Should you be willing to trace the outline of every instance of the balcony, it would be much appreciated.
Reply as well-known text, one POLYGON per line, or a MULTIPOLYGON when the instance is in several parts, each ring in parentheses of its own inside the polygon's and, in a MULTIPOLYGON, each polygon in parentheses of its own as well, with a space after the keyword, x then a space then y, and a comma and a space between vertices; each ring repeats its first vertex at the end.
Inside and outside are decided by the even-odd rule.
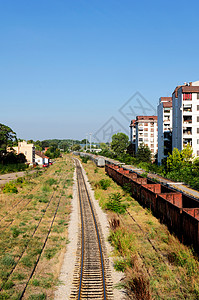
POLYGON ((183 130, 183 135, 192 135, 192 127, 184 127, 183 130))
POLYGON ((192 139, 191 138, 189 139, 183 139, 183 147, 185 147, 189 144, 191 147, 192 145, 192 139))
POLYGON ((170 109, 164 109, 164 113, 169 114, 170 114, 171 110, 170 112, 170 109))
POLYGON ((183 112, 192 112, 192 104, 184 104, 183 107, 183 112))
POLYGON ((186 124, 192 124, 192 116, 183 116, 183 123, 186 124))

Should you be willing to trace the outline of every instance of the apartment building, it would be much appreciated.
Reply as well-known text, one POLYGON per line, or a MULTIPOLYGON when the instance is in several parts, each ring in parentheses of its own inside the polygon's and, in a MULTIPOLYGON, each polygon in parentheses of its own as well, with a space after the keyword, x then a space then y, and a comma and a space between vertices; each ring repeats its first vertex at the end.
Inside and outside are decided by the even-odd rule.
POLYGON ((192 145, 194 155, 199 156, 199 81, 194 82, 186 83, 184 85, 176 87, 172 95, 173 111, 173 119, 172 140, 172 149, 177 148, 180 150, 189 143, 191 147, 192 145))
POLYGON ((157 123, 157 116, 137 116, 136 119, 135 123, 136 131, 136 140, 135 144, 136 148, 136 153, 139 146, 139 145, 143 143, 149 147, 151 151, 153 156, 157 153, 158 148, 157 139, 158 130, 157 123))
POLYGON ((172 152, 172 97, 160 97, 158 106, 157 110, 158 118, 158 162, 159 166, 161 164, 163 159, 164 159, 169 155, 167 154, 172 152))
POLYGON ((35 148, 34 144, 27 144, 27 142, 25 141, 21 142, 19 142, 17 147, 13 147, 13 148, 16 153, 16 154, 23 153, 25 156, 28 163, 33 164, 35 163, 35 148))

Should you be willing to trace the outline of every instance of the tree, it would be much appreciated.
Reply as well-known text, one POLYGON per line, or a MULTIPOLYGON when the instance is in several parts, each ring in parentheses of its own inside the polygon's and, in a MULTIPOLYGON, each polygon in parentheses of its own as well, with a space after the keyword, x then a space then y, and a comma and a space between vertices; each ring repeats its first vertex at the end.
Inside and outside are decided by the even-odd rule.
POLYGON ((81 146, 77 144, 74 144, 71 148, 72 151, 77 151, 81 150, 81 146))
POLYGON ((172 171, 180 171, 181 168, 188 167, 192 165, 193 154, 193 150, 189 144, 180 151, 176 148, 173 149, 172 154, 169 154, 168 158, 167 156, 167 169, 169 172, 172 171))
POLYGON ((9 127, 3 124, 0 124, 0 156, 7 152, 6 150, 8 146, 12 147, 14 142, 17 140, 16 135, 16 133, 9 127))
POLYGON ((53 146, 49 148, 45 153, 46 156, 52 159, 54 158, 58 158, 60 155, 60 149, 56 148, 53 146))
POLYGON ((87 144, 85 143, 89 144, 89 143, 88 139, 83 139, 81 142, 81 144, 87 144))
POLYGON ((143 143, 141 143, 138 148, 136 155, 137 161, 140 162, 145 162, 150 163, 151 161, 151 151, 148 146, 143 143))
POLYGON ((116 153, 114 154, 121 155, 125 152, 125 151, 127 148, 129 143, 129 139, 127 135, 123 133, 117 133, 112 136, 111 149, 116 153))

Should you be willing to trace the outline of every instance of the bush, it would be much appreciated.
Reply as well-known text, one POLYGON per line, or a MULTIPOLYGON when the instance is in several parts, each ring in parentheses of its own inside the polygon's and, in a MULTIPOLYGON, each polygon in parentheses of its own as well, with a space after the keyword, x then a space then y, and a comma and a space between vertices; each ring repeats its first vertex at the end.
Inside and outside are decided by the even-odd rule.
POLYGON ((110 186, 111 182, 109 179, 101 179, 99 182, 99 187, 104 190, 108 190, 106 189, 110 186))
POLYGON ((89 159, 89 157, 83 157, 81 158, 83 163, 87 163, 87 162, 89 159))
POLYGON ((15 238, 18 237, 21 232, 17 226, 13 226, 11 229, 13 237, 15 238))
POLYGON ((18 191, 15 185, 16 184, 9 182, 11 183, 6 183, 3 189, 3 193, 18 193, 18 191))
POLYGON ((24 178, 23 177, 19 177, 16 179, 16 183, 23 183, 24 182, 24 178))
POLYGON ((128 204, 121 203, 121 201, 122 197, 120 193, 114 193, 109 196, 109 200, 106 204, 106 209, 113 211, 120 214, 125 213, 127 205, 128 204))

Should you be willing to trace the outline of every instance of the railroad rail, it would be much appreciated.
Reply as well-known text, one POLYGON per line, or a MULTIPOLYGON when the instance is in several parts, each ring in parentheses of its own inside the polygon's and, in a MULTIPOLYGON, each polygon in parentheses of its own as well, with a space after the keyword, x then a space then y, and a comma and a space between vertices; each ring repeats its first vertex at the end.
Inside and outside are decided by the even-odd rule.
POLYGON ((80 163, 75 158, 79 201, 81 221, 81 227, 79 231, 78 245, 76 262, 76 266, 73 283, 73 289, 71 293, 70 299, 93 299, 106 300, 113 299, 111 278, 109 269, 108 260, 106 257, 106 251, 99 224, 85 181, 80 163))

